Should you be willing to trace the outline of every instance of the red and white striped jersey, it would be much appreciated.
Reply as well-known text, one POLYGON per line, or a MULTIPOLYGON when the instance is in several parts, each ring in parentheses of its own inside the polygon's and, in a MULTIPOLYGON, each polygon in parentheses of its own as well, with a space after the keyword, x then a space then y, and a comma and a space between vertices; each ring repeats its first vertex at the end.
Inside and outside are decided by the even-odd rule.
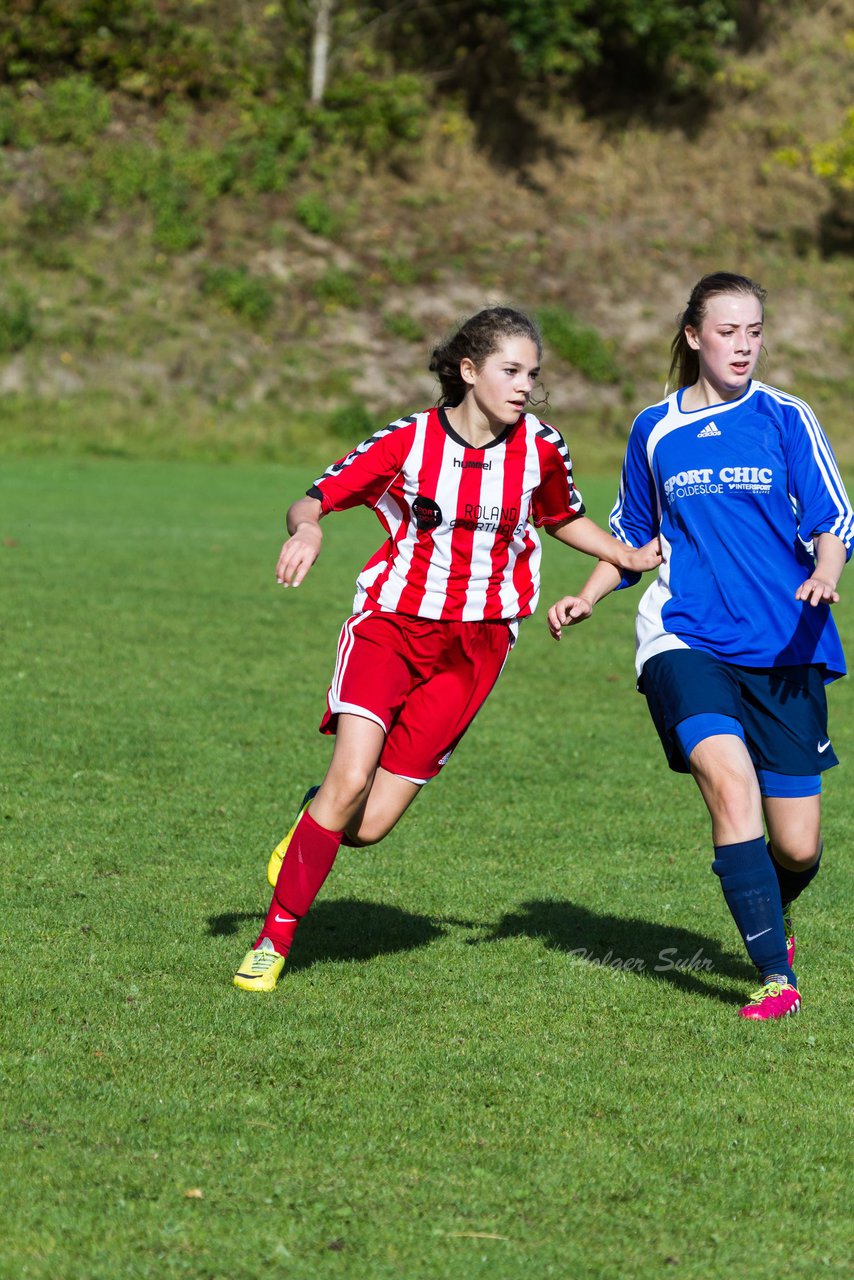
POLYGON ((571 458, 561 434, 531 414, 524 414, 496 440, 483 448, 472 447, 454 432, 443 409, 434 408, 390 423, 330 467, 308 492, 322 502, 324 513, 364 504, 375 511, 388 536, 358 576, 354 612, 376 609, 441 620, 514 620, 533 613, 539 596, 540 543, 535 527, 559 523, 584 514, 583 501, 573 482, 571 458))

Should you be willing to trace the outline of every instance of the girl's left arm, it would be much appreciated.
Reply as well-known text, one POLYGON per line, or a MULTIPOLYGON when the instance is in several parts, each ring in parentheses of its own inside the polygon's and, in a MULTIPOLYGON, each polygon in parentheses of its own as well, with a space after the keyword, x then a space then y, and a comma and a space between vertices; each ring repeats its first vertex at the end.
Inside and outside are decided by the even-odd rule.
POLYGON ((628 573, 641 573, 656 568, 662 561, 659 539, 655 537, 641 548, 635 548, 610 535, 587 516, 579 516, 562 523, 547 527, 549 533, 558 540, 597 559, 605 561, 628 573))
POLYGON ((836 604, 839 600, 839 593, 836 589, 849 552, 844 542, 833 534, 828 532, 823 532, 815 536, 816 562, 813 574, 799 586, 795 594, 795 598, 816 607, 820 603, 836 604))

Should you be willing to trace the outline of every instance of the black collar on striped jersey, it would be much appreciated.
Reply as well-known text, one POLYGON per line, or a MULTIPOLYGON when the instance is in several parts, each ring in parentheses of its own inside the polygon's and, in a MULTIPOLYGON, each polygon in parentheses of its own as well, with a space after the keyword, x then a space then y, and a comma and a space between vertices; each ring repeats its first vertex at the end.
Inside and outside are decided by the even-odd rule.
MULTIPOLYGON (((473 445, 458 434, 450 424, 444 406, 439 406, 437 411, 440 424, 448 436, 463 447, 476 450, 492 448, 504 442, 512 431, 517 427, 518 421, 507 426, 498 437, 482 446, 473 445)), ((523 413, 520 418, 524 417, 523 413)))

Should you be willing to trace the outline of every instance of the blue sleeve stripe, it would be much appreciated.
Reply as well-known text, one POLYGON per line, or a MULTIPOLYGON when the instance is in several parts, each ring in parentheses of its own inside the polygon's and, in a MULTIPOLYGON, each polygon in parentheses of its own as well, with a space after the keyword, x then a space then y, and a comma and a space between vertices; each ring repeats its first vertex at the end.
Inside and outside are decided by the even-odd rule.
POLYGON ((617 499, 609 517, 609 525, 615 536, 626 545, 634 547, 635 543, 628 535, 623 526, 622 519, 625 502, 626 487, 625 478, 625 470, 621 474, 617 499))
POLYGON ((850 546, 854 529, 854 515, 829 442, 817 419, 810 408, 802 402, 795 404, 804 419, 813 447, 814 455, 819 463, 822 474, 840 513, 836 521, 829 531, 842 540, 846 546, 850 546))

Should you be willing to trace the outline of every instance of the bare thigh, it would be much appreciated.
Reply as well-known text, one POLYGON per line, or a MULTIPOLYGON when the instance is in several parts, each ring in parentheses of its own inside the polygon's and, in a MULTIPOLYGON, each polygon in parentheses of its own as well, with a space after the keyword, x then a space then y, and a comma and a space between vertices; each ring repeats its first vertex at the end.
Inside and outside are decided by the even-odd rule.
POLYGON ((691 753, 689 763, 711 817, 713 841, 717 845, 733 844, 757 838, 764 834, 762 803, 755 769, 744 742, 735 734, 719 734, 703 739, 691 753))

